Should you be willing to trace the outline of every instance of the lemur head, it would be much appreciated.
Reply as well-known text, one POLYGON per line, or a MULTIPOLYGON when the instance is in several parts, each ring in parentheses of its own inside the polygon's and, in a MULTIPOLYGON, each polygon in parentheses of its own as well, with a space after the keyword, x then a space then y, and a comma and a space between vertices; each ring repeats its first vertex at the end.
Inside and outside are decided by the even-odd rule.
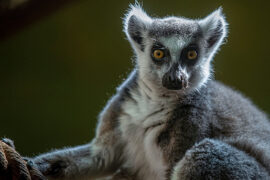
POLYGON ((139 5, 131 6, 131 7, 124 21, 124 30, 134 50, 137 57, 136 62, 140 77, 148 83, 163 90, 182 92, 190 90, 198 89, 209 79, 211 72, 211 64, 210 64, 214 54, 222 43, 227 31, 225 19, 220 8, 203 19, 195 20, 179 17, 152 18, 145 13, 139 5))

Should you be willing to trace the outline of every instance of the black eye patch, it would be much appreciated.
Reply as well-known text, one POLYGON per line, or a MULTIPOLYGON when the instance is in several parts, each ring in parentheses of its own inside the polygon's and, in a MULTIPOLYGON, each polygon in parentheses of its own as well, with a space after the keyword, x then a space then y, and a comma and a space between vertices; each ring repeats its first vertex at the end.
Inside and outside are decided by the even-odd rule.
POLYGON ((192 44, 188 46, 182 50, 180 60, 183 64, 190 65, 194 65, 198 61, 200 53, 198 45, 194 44, 192 44))
POLYGON ((152 49, 165 49, 165 46, 163 45, 159 42, 155 42, 152 47, 152 49))
POLYGON ((157 43, 154 43, 151 49, 151 57, 154 63, 158 65, 162 65, 163 63, 168 62, 170 55, 169 50, 164 46, 160 43, 156 42, 157 43), (160 59, 157 55, 157 51, 159 56, 161 52, 162 54, 162 56, 160 56, 160 59))

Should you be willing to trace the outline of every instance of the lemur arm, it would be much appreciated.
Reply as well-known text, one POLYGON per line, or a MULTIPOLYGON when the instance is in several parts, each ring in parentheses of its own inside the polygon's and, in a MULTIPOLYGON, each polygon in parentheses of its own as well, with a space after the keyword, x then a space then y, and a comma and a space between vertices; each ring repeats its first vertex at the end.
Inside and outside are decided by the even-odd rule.
POLYGON ((71 148, 67 148, 48 153, 43 154, 38 156, 33 159, 34 163, 38 166, 39 169, 46 177, 54 179, 81 179, 85 177, 90 178, 94 178, 106 175, 114 172, 117 167, 118 167, 120 162, 118 158, 120 158, 114 153, 114 149, 119 149, 119 147, 111 147, 99 145, 95 139, 94 141, 88 144, 75 147, 71 148))
POLYGON ((206 179, 270 179, 270 177, 265 168, 260 165, 254 158, 230 145, 218 140, 208 139, 204 139, 204 140, 194 145, 191 149, 187 151, 184 157, 176 164, 171 180, 177 180, 206 179))
POLYGON ((53 179, 81 179, 85 177, 92 179, 100 176, 104 176, 114 172, 120 166, 121 162, 122 146, 121 141, 119 141, 119 132, 117 128, 117 115, 119 112, 119 100, 118 96, 114 96, 109 102, 101 114, 99 120, 99 124, 97 128, 96 136, 91 143, 85 145, 69 148, 59 150, 43 154, 38 156, 33 159, 34 163, 36 163, 42 173, 46 176, 53 179))

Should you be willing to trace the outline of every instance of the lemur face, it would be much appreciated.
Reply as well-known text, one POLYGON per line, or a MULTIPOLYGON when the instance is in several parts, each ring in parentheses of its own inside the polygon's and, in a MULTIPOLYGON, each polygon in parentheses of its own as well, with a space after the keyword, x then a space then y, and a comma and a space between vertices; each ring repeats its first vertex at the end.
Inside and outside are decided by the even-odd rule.
POLYGON ((217 10, 205 18, 200 20, 194 20, 178 17, 152 18, 147 15, 139 6, 132 6, 125 20, 125 32, 134 49, 137 56, 137 66, 140 78, 157 87, 171 91, 185 91, 195 89, 199 89, 209 78, 211 70, 210 65, 210 61, 226 35, 226 23, 220 9, 217 10))

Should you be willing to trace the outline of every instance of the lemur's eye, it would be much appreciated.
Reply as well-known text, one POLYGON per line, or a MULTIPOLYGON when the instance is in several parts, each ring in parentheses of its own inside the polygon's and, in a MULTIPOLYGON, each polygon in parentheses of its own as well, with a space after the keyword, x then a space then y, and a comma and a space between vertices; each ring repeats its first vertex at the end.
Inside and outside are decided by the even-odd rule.
POLYGON ((196 50, 189 50, 186 55, 187 57, 187 59, 192 60, 196 59, 198 55, 196 50))
POLYGON ((164 52, 164 51, 160 49, 157 49, 153 51, 153 57, 158 60, 162 59, 163 58, 165 53, 164 52))

